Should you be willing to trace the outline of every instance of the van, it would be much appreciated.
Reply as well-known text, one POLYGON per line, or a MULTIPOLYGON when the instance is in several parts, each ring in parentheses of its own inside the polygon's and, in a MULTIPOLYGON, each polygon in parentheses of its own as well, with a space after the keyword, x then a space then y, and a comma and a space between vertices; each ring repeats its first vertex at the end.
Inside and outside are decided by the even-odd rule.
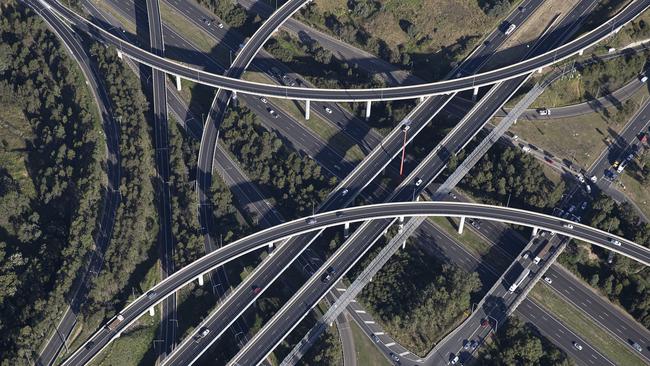
POLYGON ((506 36, 512 34, 516 28, 516 25, 514 24, 510 24, 510 25, 506 30, 505 32, 504 32, 506 36))

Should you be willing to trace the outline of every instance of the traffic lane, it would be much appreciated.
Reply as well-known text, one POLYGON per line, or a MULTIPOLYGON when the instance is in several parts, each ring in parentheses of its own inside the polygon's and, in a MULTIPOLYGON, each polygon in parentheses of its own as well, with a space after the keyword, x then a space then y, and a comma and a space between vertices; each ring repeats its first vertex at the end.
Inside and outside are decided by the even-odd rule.
POLYGON ((597 365, 616 365, 590 345, 587 341, 581 338, 544 309, 529 299, 525 299, 517 311, 518 315, 529 322, 534 323, 536 328, 547 338, 562 349, 576 361, 584 365, 590 366, 597 365), (582 351, 575 348, 573 342, 577 342, 583 347, 582 351))
MULTIPOLYGON (((335 90, 279 87, 270 85, 263 85, 212 74, 189 68, 169 60, 158 57, 140 49, 133 45, 122 41, 110 33, 98 31, 96 27, 92 32, 106 42, 114 44, 132 57, 152 66, 161 67, 170 73, 179 75, 189 79, 207 83, 216 86, 253 94, 275 95, 279 97, 301 99, 306 98, 324 100, 363 100, 403 98, 405 99, 427 95, 439 94, 462 89, 466 90, 479 86, 492 84, 507 78, 512 78, 528 73, 569 56, 605 37, 611 32, 631 20, 643 11, 650 4, 650 0, 640 0, 632 3, 608 22, 589 33, 563 46, 539 56, 505 68, 458 79, 442 81, 426 85, 410 86, 369 90, 335 90)), ((61 4, 49 1, 48 5, 76 24, 83 30, 89 30, 89 26, 83 18, 70 11, 61 4)))
MULTIPOLYGON (((611 310, 613 305, 592 290, 588 288, 579 281, 573 281, 554 264, 545 274, 554 281, 550 285, 559 295, 579 309, 596 323, 601 325, 602 328, 606 329, 616 337, 623 343, 631 347, 630 340, 635 342, 641 345, 644 350, 650 348, 650 338, 647 329, 639 327, 639 323, 632 319, 620 309, 611 310)), ((640 352, 640 356, 650 361, 646 354, 640 352)))

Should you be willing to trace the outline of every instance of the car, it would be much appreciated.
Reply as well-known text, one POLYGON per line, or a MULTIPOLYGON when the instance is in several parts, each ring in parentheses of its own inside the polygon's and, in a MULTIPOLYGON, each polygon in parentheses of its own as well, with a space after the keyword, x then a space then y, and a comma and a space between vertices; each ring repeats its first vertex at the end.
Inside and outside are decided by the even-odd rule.
POLYGON ((210 329, 206 328, 208 327, 203 327, 200 332, 199 334, 201 338, 205 337, 210 333, 210 329))
POLYGON ((588 203, 589 202, 585 201, 581 204, 580 208, 581 206, 581 210, 585 210, 587 208, 588 204, 588 203))
POLYGON ((151 291, 147 293, 147 298, 150 300, 155 299, 157 297, 157 293, 155 291, 151 291))
POLYGON ((346 188, 347 189, 344 189, 341 193, 342 196, 344 196, 348 194, 349 192, 350 191, 346 188))
POLYGON ((565 228, 569 229, 573 229, 575 227, 572 224, 568 223, 564 223, 562 226, 565 228))
POLYGON ((415 181, 415 185, 416 187, 421 185, 423 181, 421 180, 423 179, 419 178, 415 181))
POLYGON ((620 162, 621 161, 616 160, 612 166, 613 168, 617 168, 619 166, 620 162))
POLYGON ((395 362, 399 362, 400 360, 399 356, 394 353, 391 352, 390 354, 391 360, 392 358, 395 362))
POLYGON ((627 156, 627 160, 629 161, 633 160, 635 156, 633 155, 635 154, 631 153, 627 156))
POLYGON ((264 97, 260 97, 259 99, 262 103, 267 104, 268 102, 268 100, 264 97))
POLYGON ((223 23, 218 23, 218 28, 223 29, 224 27, 223 23))
POLYGON ((401 128, 402 131, 405 132, 409 130, 410 128, 410 124, 408 123, 404 123, 401 128))
POLYGON ((471 350, 475 350, 478 347, 479 343, 478 341, 474 340, 472 340, 470 344, 470 346, 471 350))
POLYGON ((537 111, 540 116, 550 116, 551 114, 551 110, 547 108, 541 108, 537 110, 537 111))
POLYGON ((261 292, 262 288, 256 285, 252 285, 251 290, 252 293, 255 294, 259 294, 261 292))
POLYGON ((527 11, 525 10, 527 9, 523 6, 519 6, 518 9, 518 11, 523 12, 527 11))
POLYGON ((453 192, 449 192, 449 196, 453 199, 455 199, 453 200, 457 199, 457 197, 453 192))
POLYGON ((325 112, 329 114, 332 114, 332 109, 328 107, 324 107, 325 112))
POLYGON ((528 146, 523 146, 522 149, 523 152, 527 153, 531 151, 530 147, 528 146))
POLYGON ((552 284, 553 281, 552 280, 550 277, 545 276, 544 279, 544 281, 548 283, 548 284, 552 284))
POLYGON ((573 344, 574 348, 575 348, 580 351, 583 349, 582 345, 581 345, 578 343, 574 341, 573 344))
POLYGON ((321 276, 321 280, 324 284, 325 283, 329 282, 332 278, 331 274, 327 273, 325 273, 321 276))
POLYGON ((330 267, 327 268, 327 273, 332 274, 332 275, 336 273, 336 270, 334 268, 330 266, 330 267))
POLYGON ((583 175, 581 174, 579 174, 576 176, 579 182, 581 183, 585 183, 585 180, 583 175))
POLYGON ((466 340, 463 341, 463 349, 468 350, 470 349, 470 341, 466 339, 466 340))
POLYGON ((587 184, 586 186, 585 184, 585 189, 588 194, 591 194, 591 186, 587 184))
POLYGON ((293 87, 297 85, 295 80, 291 80, 290 84, 289 82, 290 86, 291 86, 293 87))
POLYGON ((621 242, 616 239, 612 238, 609 239, 609 240, 611 244, 615 245, 616 246, 621 246, 622 244, 621 242))
POLYGON ((641 83, 643 83, 647 82, 648 78, 648 76, 644 75, 640 75, 640 78, 639 79, 641 83))
POLYGON ((515 30, 517 26, 514 24, 510 24, 509 26, 504 33, 505 35, 509 35, 513 33, 515 30))
POLYGON ((87 350, 92 350, 93 347, 94 349, 95 343, 93 341, 89 341, 85 344, 84 348, 87 350))
POLYGON ((482 318, 480 323, 481 327, 487 327, 489 326, 489 322, 486 318, 482 318))
POLYGON ((638 343, 634 342, 633 341, 633 345, 632 343, 633 348, 639 352, 642 352, 643 349, 642 348, 638 343))
POLYGON ((375 334, 373 333, 371 336, 372 340, 376 343, 379 343, 380 341, 379 337, 375 334))
POLYGON ((272 116, 272 117, 277 118, 278 116, 277 112, 273 109, 271 108, 267 108, 268 113, 272 116))
POLYGON ((454 365, 458 363, 459 361, 459 357, 458 355, 450 354, 450 364, 454 365))
POLYGON ((529 251, 525 251, 523 255, 522 256, 523 259, 528 259, 530 254, 529 251))
POLYGON ((575 211, 576 207, 575 205, 571 205, 568 210, 569 213, 573 213, 575 211))
POLYGON ((597 183, 598 179, 596 175, 592 175, 590 179, 591 182, 593 183, 597 183))
POLYGON ((311 219, 310 217, 307 221, 307 224, 312 225, 317 223, 317 222, 316 218, 311 217, 311 219))
POLYGON ((519 136, 515 134, 515 135, 512 136, 512 139, 516 141, 519 139, 519 136))

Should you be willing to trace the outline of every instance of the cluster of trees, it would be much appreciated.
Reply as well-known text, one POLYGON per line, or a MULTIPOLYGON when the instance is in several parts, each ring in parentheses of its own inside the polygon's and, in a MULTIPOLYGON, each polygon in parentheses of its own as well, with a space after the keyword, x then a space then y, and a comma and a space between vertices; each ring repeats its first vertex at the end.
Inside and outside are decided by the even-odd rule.
MULTIPOLYGON (((584 100, 588 100, 608 94, 614 91, 636 77, 644 68, 647 58, 646 53, 629 53, 622 57, 618 57, 607 61, 597 58, 592 59, 591 62, 583 66, 578 65, 578 70, 581 74, 581 78, 584 90, 583 95, 584 100)), ((616 109, 624 108, 623 104, 616 109)))
MULTIPOLYGON (((518 148, 505 148, 496 144, 476 165, 461 182, 464 187, 490 202, 497 204, 503 204, 510 200, 510 205, 514 206, 537 209, 551 208, 560 200, 565 189, 564 181, 556 185, 545 176, 541 164, 530 155, 522 153, 518 148)), ((448 169, 452 172, 462 157, 452 157, 448 169)))
POLYGON ((170 119, 169 131, 170 165, 170 179, 169 183, 171 203, 172 229, 175 244, 174 261, 176 268, 180 268, 198 258, 203 254, 203 242, 197 215, 197 198, 190 178, 196 170, 196 154, 198 147, 196 142, 187 137, 176 122, 170 119))
POLYGON ((154 176, 153 151, 147 118, 149 106, 141 90, 138 78, 118 59, 116 51, 95 42, 90 49, 92 59, 103 78, 111 103, 113 113, 112 118, 118 122, 121 162, 120 203, 117 210, 112 238, 105 253, 103 270, 98 274, 91 288, 89 305, 85 313, 100 320, 109 312, 122 306, 131 292, 131 288, 125 291, 137 266, 148 258, 151 251, 155 246, 158 230, 157 211, 154 205, 154 191, 152 182, 154 176))
POLYGON ((499 328, 493 343, 488 343, 487 347, 484 351, 480 353, 478 364, 489 366, 514 365, 540 366, 545 365, 567 366, 574 365, 574 362, 560 349, 547 339, 539 334, 538 330, 530 324, 521 322, 518 318, 512 316, 503 324, 500 323, 499 328))
POLYGON ((236 28, 242 27, 246 22, 248 18, 248 15, 246 11, 242 6, 231 0, 197 0, 199 4, 206 6, 231 27, 236 28))
POLYGON ((314 160, 293 151, 273 132, 266 131, 257 120, 256 116, 247 107, 239 106, 230 109, 221 127, 222 140, 229 150, 246 169, 247 174, 276 198, 279 209, 285 217, 290 218, 305 216, 311 213, 312 207, 318 205, 336 183, 336 177, 328 177, 314 160))
MULTIPOLYGON (((568 246, 560 258, 561 263, 595 287, 599 289, 614 302, 618 302, 632 315, 645 326, 650 329, 650 269, 641 264, 626 257, 613 254, 601 248, 584 244, 568 246)), ((650 224, 641 222, 635 213, 635 209, 628 203, 618 204, 609 197, 601 194, 592 204, 592 209, 587 219, 587 224, 621 236, 647 247, 650 243, 650 224)))
MULTIPOLYGON (((466 313, 470 307, 470 296, 481 288, 481 283, 476 273, 468 273, 457 266, 445 263, 424 253, 409 239, 406 249, 398 251, 365 287, 361 294, 360 299, 377 318, 382 320, 386 329, 397 341, 420 354, 424 354, 450 330, 466 313)), ((370 262, 367 258, 361 268, 365 267, 370 262)))
POLYGON ((629 164, 626 170, 628 174, 632 174, 634 178, 643 184, 647 186, 650 181, 650 150, 646 149, 638 158, 632 161, 632 164, 629 164))
POLYGON ((0 34, 0 126, 4 130, 0 135, 0 267, 0 321, 2 364, 21 365, 32 364, 42 343, 52 332, 59 316, 65 311, 76 280, 82 273, 93 248, 102 201, 102 181, 105 177, 102 170, 103 148, 98 112, 78 67, 69 57, 56 37, 31 10, 18 2, 4 1, 1 7, 0 34))
POLYGON ((507 14, 510 9, 512 5, 509 0, 480 0, 479 3, 482 9, 486 15, 497 18, 501 17, 507 14))

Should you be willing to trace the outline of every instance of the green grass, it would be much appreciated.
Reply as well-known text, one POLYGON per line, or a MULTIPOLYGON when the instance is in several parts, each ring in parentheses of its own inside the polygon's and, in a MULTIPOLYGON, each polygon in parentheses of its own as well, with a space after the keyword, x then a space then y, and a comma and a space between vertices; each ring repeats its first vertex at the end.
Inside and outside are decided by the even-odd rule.
POLYGON ((593 320, 585 316, 582 311, 576 308, 571 304, 565 301, 553 290, 548 286, 543 283, 538 283, 529 294, 534 299, 556 317, 569 328, 583 339, 588 339, 591 345, 595 346, 601 353, 618 365, 644 365, 645 363, 627 346, 622 344, 620 340, 614 338, 612 335, 595 324, 593 320))
MULTIPOLYGON (((297 121, 305 126, 317 135, 333 149, 347 160, 352 162, 361 161, 366 156, 351 138, 345 135, 342 135, 338 129, 318 116, 312 108, 309 120, 305 120, 303 112, 304 104, 301 102, 300 110, 295 102, 287 99, 277 99, 273 98, 272 102, 294 118, 297 121)), ((253 81, 268 84, 272 82, 266 75, 256 72, 247 71, 244 75, 245 80, 253 81)))
POLYGON ((105 1, 97 0, 92 0, 92 3, 99 9, 104 12, 113 17, 121 24, 123 29, 132 34, 137 34, 136 28, 134 24, 126 19, 121 13, 117 11, 105 1))
POLYGON ((189 20, 183 15, 179 13, 164 2, 160 2, 160 10, 163 21, 176 31, 187 41, 201 51, 209 54, 211 58, 215 59, 223 66, 228 66, 230 62, 229 48, 222 42, 216 40, 189 20))
POLYGON ((383 356, 368 337, 363 332, 354 321, 348 321, 353 335, 357 364, 360 366, 378 366, 382 365, 387 366, 391 365, 387 359, 383 356))
POLYGON ((625 187, 626 188, 621 190, 641 209, 646 216, 650 217, 650 208, 647 203, 650 201, 650 190, 641 183, 627 172, 620 176, 620 178, 625 187))
POLYGON ((462 235, 458 234, 457 228, 459 220, 455 219, 443 217, 432 217, 428 219, 445 232, 451 237, 461 244, 467 249, 481 257, 498 270, 504 270, 509 266, 510 261, 503 253, 492 250, 493 246, 482 237, 477 234, 470 229, 469 222, 465 221, 465 226, 462 235))

